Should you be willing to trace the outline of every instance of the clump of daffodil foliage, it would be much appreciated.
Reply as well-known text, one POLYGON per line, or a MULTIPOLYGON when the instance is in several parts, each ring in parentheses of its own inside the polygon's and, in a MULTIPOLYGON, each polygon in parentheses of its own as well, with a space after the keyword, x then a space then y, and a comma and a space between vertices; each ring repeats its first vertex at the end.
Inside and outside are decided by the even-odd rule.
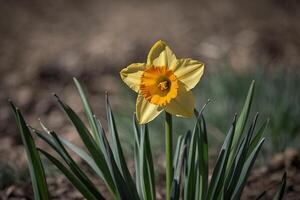
MULTIPOLYGON (((40 200, 46 200, 51 198, 47 186, 43 164, 40 157, 41 153, 56 166, 87 200, 106 199, 87 174, 74 160, 68 150, 82 158, 95 174, 107 187, 113 199, 136 200, 156 200, 156 193, 154 167, 155 161, 152 157, 150 140, 151 132, 148 128, 148 123, 165 110, 165 128, 166 189, 165 200, 176 200, 180 199, 189 200, 215 200, 240 199, 248 177, 258 154, 265 140, 263 134, 268 124, 268 120, 256 130, 258 113, 249 124, 248 120, 254 89, 254 81, 250 87, 243 108, 239 115, 234 116, 214 167, 212 171, 209 171, 209 155, 206 124, 204 113, 206 104, 199 110, 195 109, 195 102, 191 90, 199 81, 203 74, 204 66, 201 62, 191 59, 178 59, 164 41, 158 41, 151 49, 148 55, 146 63, 134 63, 123 69, 120 73, 123 81, 138 94, 136 105, 136 113, 133 117, 132 127, 132 133, 134 140, 134 174, 131 174, 125 159, 119 137, 118 124, 114 117, 107 94, 106 98, 106 107, 108 126, 108 133, 102 128, 102 124, 94 114, 81 86, 77 79, 73 79, 77 88, 88 120, 88 127, 73 110, 56 95, 57 102, 75 127, 84 145, 84 149, 76 146, 53 131, 48 130, 41 122, 41 130, 33 128, 26 123, 19 109, 11 102, 12 108, 20 131, 27 155, 35 199, 40 200), (176 143, 176 147, 173 151, 172 122, 172 116, 191 118, 194 122, 194 126, 187 132, 179 136, 176 143), (56 152, 56 156, 36 147, 32 134, 36 135, 43 140, 56 152), (110 136, 110 143, 106 137, 110 136), (250 126, 246 128, 247 121, 250 126)), ((286 180, 285 173, 273 199, 283 199, 286 180)), ((256 199, 262 198, 267 191, 263 191, 256 199)))

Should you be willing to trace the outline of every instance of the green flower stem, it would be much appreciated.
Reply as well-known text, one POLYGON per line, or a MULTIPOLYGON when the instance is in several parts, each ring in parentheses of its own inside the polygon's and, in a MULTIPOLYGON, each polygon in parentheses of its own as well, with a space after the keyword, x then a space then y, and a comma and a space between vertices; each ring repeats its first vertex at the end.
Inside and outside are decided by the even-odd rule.
POLYGON ((172 184, 173 175, 172 162, 173 164, 172 157, 172 115, 166 112, 165 124, 165 150, 166 168, 166 200, 170 200, 170 196, 172 184))

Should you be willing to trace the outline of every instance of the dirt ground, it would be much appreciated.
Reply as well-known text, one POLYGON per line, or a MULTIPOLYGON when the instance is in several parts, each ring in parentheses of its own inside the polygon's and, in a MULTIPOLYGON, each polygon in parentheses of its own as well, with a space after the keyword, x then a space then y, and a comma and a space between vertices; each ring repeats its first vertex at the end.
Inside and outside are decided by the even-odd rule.
MULTIPOLYGON (((72 82, 74 76, 80 79, 86 88, 92 102, 98 102, 93 105, 97 115, 104 119, 104 91, 109 90, 112 103, 117 109, 120 104, 120 80, 117 72, 129 63, 143 61, 150 46, 158 39, 166 40, 180 57, 198 58, 206 63, 207 70, 217 71, 218 67, 225 65, 231 66, 239 73, 245 73, 254 66, 265 65, 271 67, 282 67, 298 70, 300 58, 300 39, 299 13, 300 4, 298 0, 282 1, 278 0, 252 1, 202 1, 190 3, 176 2, 118 2, 112 3, 97 1, 51 1, 45 2, 37 1, 8 1, 2 0, 0 10, 0 184, 0 199, 32 199, 29 183, 23 181, 11 185, 9 179, 3 178, 1 171, 9 170, 9 166, 16 170, 24 170, 26 161, 18 132, 7 101, 9 97, 21 108, 28 122, 34 126, 38 125, 38 118, 46 121, 48 126, 63 133, 65 137, 74 142, 78 142, 73 132, 51 97, 52 92, 59 93, 79 114, 83 111, 72 82)), ((284 152, 276 165, 270 161, 270 166, 259 167, 253 172, 246 189, 244 199, 253 199, 258 189, 273 189, 280 180, 285 167, 288 172, 287 199, 299 199, 300 171, 299 160, 296 155, 286 161, 284 152)), ((63 177, 48 179, 54 199, 82 199, 63 177)))

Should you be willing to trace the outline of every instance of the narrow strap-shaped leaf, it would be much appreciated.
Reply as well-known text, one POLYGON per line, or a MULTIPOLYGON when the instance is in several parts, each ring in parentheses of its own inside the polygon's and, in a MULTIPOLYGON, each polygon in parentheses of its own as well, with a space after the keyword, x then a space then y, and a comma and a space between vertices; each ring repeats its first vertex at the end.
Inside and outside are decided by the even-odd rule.
POLYGON ((251 106, 253 98, 254 91, 255 85, 255 81, 252 81, 252 82, 249 89, 242 111, 237 121, 236 128, 233 140, 231 153, 230 154, 228 164, 228 168, 232 165, 233 159, 235 155, 239 144, 245 127, 250 111, 251 106))
POLYGON ((146 124, 144 125, 145 131, 145 153, 147 162, 148 170, 149 175, 148 175, 150 179, 150 184, 153 196, 153 199, 155 199, 156 192, 155 187, 155 177, 154 170, 153 159, 151 149, 150 141, 149 136, 149 132, 148 125, 146 124))
POLYGON ((140 180, 141 173, 140 172, 140 167, 139 163, 140 165, 139 156, 139 149, 136 143, 134 145, 134 154, 135 170, 135 179, 137 191, 139 195, 140 198, 142 199, 143 196, 142 191, 140 180))
MULTIPOLYGON (((179 172, 184 171, 184 166, 181 166, 178 164, 184 165, 184 164, 181 159, 185 159, 186 157, 186 155, 182 155, 181 156, 181 152, 184 145, 185 149, 185 154, 186 154, 186 145, 183 143, 185 142, 184 139, 185 139, 184 135, 180 135, 177 140, 177 142, 174 154, 173 162, 174 176, 172 184, 171 192, 170 197, 172 199, 179 199, 180 195, 180 181, 176 179, 179 172), (182 169, 178 169, 179 165, 181 168, 182 169), (182 157, 183 156, 185 157, 182 157), (181 162, 183 163, 180 163, 181 162)), ((180 180, 180 177, 179 178, 180 180)))
POLYGON ((198 151, 196 151, 196 156, 198 159, 194 162, 196 162, 195 167, 196 165, 195 169, 196 167, 195 172, 196 179, 195 188, 195 199, 197 199, 197 200, 201 198, 202 194, 201 193, 200 180, 199 175, 200 177, 199 173, 200 175, 199 170, 199 164, 198 151))
POLYGON ((65 139, 61 137, 60 138, 61 142, 71 150, 75 153, 86 162, 91 169, 102 179, 104 179, 103 175, 102 173, 93 159, 86 151, 76 145, 65 139))
POLYGON ((14 104, 10 102, 17 124, 18 127, 21 134, 22 141, 25 148, 26 153, 28 161, 29 169, 31 177, 34 194, 36 200, 46 200, 50 199, 49 196, 45 174, 43 166, 40 157, 33 139, 29 129, 27 126, 25 121, 21 113, 18 108, 16 108, 14 104))
MULTIPOLYGON (((95 116, 93 116, 96 123, 97 133, 97 134, 99 138, 99 143, 100 141, 99 146, 101 151, 104 156, 107 163, 110 163, 110 159, 108 150, 107 149, 107 145, 105 139, 106 139, 106 135, 102 125, 99 119, 94 115, 95 116)), ((111 168, 110 167, 111 174, 113 173, 111 168)))
POLYGON ((139 158, 140 164, 139 162, 140 172, 140 181, 143 197, 144 200, 154 200, 156 194, 154 193, 155 189, 152 187, 156 187, 153 185, 154 179, 152 182, 151 178, 152 180, 151 172, 149 164, 147 157, 148 157, 146 148, 147 148, 146 142, 147 144, 148 131, 147 131, 145 126, 143 126, 141 130, 141 140, 139 152, 139 158))
POLYGON ((108 97, 108 94, 106 94, 106 110, 107 114, 108 128, 111 135, 112 142, 113 148, 113 153, 116 160, 116 162, 121 171, 124 176, 128 170, 125 160, 122 148, 120 142, 117 129, 115 122, 115 121, 111 108, 108 97))
POLYGON ((247 138, 243 138, 240 145, 239 146, 237 154, 234 159, 233 162, 234 165, 230 168, 225 181, 225 186, 224 191, 225 189, 224 198, 226 199, 230 199, 234 190, 239 179, 239 176, 242 171, 246 158, 245 153, 246 155, 247 150, 246 145, 247 147, 247 138))
POLYGON ((253 166, 257 156, 265 139, 261 139, 261 140, 253 151, 247 159, 243 167, 243 169, 239 177, 239 179, 235 189, 231 198, 234 200, 236 200, 240 199, 241 195, 246 183, 248 177, 253 166))
POLYGON ((134 196, 135 194, 135 198, 138 198, 138 194, 133 180, 127 166, 127 164, 125 160, 121 144, 119 138, 117 128, 115 122, 115 121, 111 108, 108 97, 108 94, 106 94, 106 106, 108 125, 109 131, 111 134, 111 136, 113 148, 112 148, 115 160, 123 176, 131 191, 134 196))
POLYGON ((247 121, 249 115, 252 102, 254 92, 255 82, 256 81, 252 81, 252 82, 248 91, 248 92, 245 103, 243 107, 242 111, 237 121, 236 128, 236 132, 235 136, 233 140, 233 148, 236 148, 236 146, 241 137, 247 121))
MULTIPOLYGON (((39 149, 39 150, 42 154, 46 156, 46 158, 50 160, 67 178, 81 193, 86 199, 95 200, 97 200, 97 198, 92 194, 84 183, 82 183, 80 179, 79 179, 62 164, 61 162, 51 155, 43 150, 39 149)), ((104 198, 98 197, 98 199, 102 200, 102 199, 104 200, 104 198)))
MULTIPOLYGON (((187 189, 187 180, 189 173, 189 167, 188 158, 190 146, 191 140, 191 132, 190 130, 185 133, 187 134, 184 134, 184 145, 185 145, 187 150, 186 151, 186 155, 185 153, 186 158, 186 162, 184 162, 184 181, 185 179, 184 184, 184 192, 186 187, 187 189)), ((182 195, 185 195, 185 191, 184 194, 182 195)))
POLYGON ((258 114, 256 114, 246 136, 245 137, 237 150, 237 154, 235 158, 233 163, 234 165, 229 168, 229 173, 227 173, 227 175, 225 183, 225 197, 228 198, 231 196, 234 190, 239 179, 238 179, 242 171, 245 162, 247 158, 247 154, 249 150, 250 143, 256 124, 258 116, 258 114))
POLYGON ((53 137, 55 142, 60 150, 60 153, 59 153, 61 156, 65 161, 74 174, 75 175, 83 182, 95 197, 100 199, 104 199, 104 198, 94 184, 80 168, 72 158, 67 151, 60 140, 55 132, 51 132, 51 134, 53 137))
POLYGON ((59 98, 56 94, 55 97, 56 97, 58 102, 69 118, 75 127, 79 135, 85 146, 88 150, 103 175, 104 181, 113 195, 116 196, 116 187, 112 178, 112 176, 109 169, 104 156, 99 147, 95 142, 90 133, 81 120, 71 108, 61 100, 59 98))
MULTIPOLYGON (((66 163, 72 171, 74 175, 78 177, 87 187, 96 198, 103 198, 103 197, 96 187, 95 187, 93 183, 85 174, 75 162, 69 154, 63 145, 57 134, 53 131, 49 131, 49 133, 45 133, 33 128, 31 129, 43 140, 57 152, 66 163)), ((43 128, 46 130, 49 130, 44 126, 43 124, 43 128)))
MULTIPOLYGON (((84 161, 85 161, 88 166, 102 179, 104 179, 103 176, 102 172, 99 169, 97 165, 90 155, 84 150, 76 145, 67 140, 62 137, 58 136, 61 142, 67 147, 80 157, 84 161)), ((54 150, 58 151, 57 146, 54 142, 52 137, 51 137, 49 133, 43 133, 43 132, 38 130, 31 127, 30 127, 37 135, 51 146, 54 150)), ((47 131, 49 130, 45 129, 43 130, 47 131)), ((44 126, 43 128, 45 128, 44 126)))
POLYGON ((184 145, 180 145, 180 148, 178 156, 178 160, 177 164, 174 168, 175 170, 174 177, 172 185, 171 194, 171 200, 179 200, 180 196, 180 190, 181 176, 183 164, 186 158, 186 146, 184 145))
POLYGON ((109 167, 111 172, 113 176, 113 178, 119 192, 119 198, 122 199, 127 199, 138 200, 138 199, 137 195, 134 190, 133 192, 130 187, 126 182, 126 181, 122 175, 120 170, 117 165, 111 148, 107 139, 103 131, 101 135, 102 139, 100 139, 104 142, 105 148, 107 152, 108 160, 109 167))
POLYGON ((213 175, 210 182, 209 187, 209 188, 206 199, 212 199, 212 197, 214 193, 216 190, 218 180, 220 176, 221 168, 222 170, 222 165, 225 155, 225 151, 226 150, 222 149, 221 150, 218 157, 217 162, 215 166, 213 171, 213 175))
POLYGON ((229 156, 234 135, 235 131, 236 123, 236 114, 224 142, 222 146, 221 152, 224 152, 224 156, 218 158, 218 160, 215 168, 212 175, 212 179, 210 184, 209 187, 207 199, 217 199, 221 194, 219 192, 223 190, 223 186, 225 178, 225 174, 227 166, 227 163, 229 156), (221 165, 219 166, 217 168, 217 165, 221 165))
POLYGON ((133 127, 134 131, 135 141, 139 147, 141 139, 139 138, 141 138, 141 134, 140 132, 141 126, 137 124, 136 116, 137 115, 133 114, 133 127))
POLYGON ((197 177, 199 173, 198 171, 199 169, 199 164, 197 164, 197 160, 198 160, 200 155, 197 147, 199 147, 200 129, 200 127, 198 123, 205 108, 209 102, 209 99, 208 101, 202 108, 199 113, 195 108, 194 113, 196 117, 196 120, 190 142, 187 146, 188 150, 188 156, 186 166, 187 166, 186 170, 187 174, 185 180, 185 188, 184 199, 188 200, 191 199, 195 199, 196 196, 200 194, 197 193, 198 189, 196 183, 198 182, 197 177))
POLYGON ((282 179, 281 183, 276 192, 274 196, 273 200, 282 200, 283 198, 286 185, 286 176, 287 176, 286 172, 285 172, 282 178, 282 179))
POLYGON ((195 162, 197 159, 196 155, 197 143, 197 127, 196 125, 193 131, 189 147, 188 148, 187 165, 187 176, 185 180, 186 181, 185 185, 185 189, 184 198, 185 200, 194 199, 195 199, 195 195, 196 179, 196 162, 195 162))
POLYGON ((195 166, 196 164, 195 172, 196 182, 194 188, 195 186, 195 198, 198 199, 203 199, 206 197, 208 188, 208 145, 206 128, 205 119, 204 121, 203 113, 208 104, 210 103, 210 99, 208 99, 199 112, 195 109, 194 108, 194 112, 196 119, 195 125, 196 135, 197 146, 196 153, 196 157, 195 166))
POLYGON ((264 191, 259 195, 258 196, 255 200, 260 200, 266 195, 266 191, 264 191))
POLYGON ((177 142, 174 154, 173 165, 174 171, 176 171, 176 167, 178 166, 178 162, 180 157, 180 151, 182 146, 184 142, 184 137, 181 135, 180 135, 177 140, 177 142))
POLYGON ((257 133, 253 138, 250 144, 247 157, 249 156, 259 142, 264 135, 265 131, 267 128, 269 123, 269 119, 267 120, 266 120, 262 126, 260 128, 257 133))
POLYGON ((96 123, 94 119, 92 110, 89 102, 79 81, 74 77, 73 79, 79 93, 84 109, 85 112, 88 119, 89 124, 91 128, 93 135, 94 138, 98 145, 100 145, 100 141, 99 134, 97 134, 97 132, 96 123))
POLYGON ((143 196, 142 191, 140 179, 141 174, 140 169, 140 162, 139 158, 140 146, 140 138, 141 136, 140 129, 137 123, 136 118, 134 113, 133 118, 133 126, 135 138, 134 147, 134 153, 135 171, 135 175, 136 187, 140 198, 142 199, 143 196))
POLYGON ((198 170, 199 198, 200 200, 204 200, 207 194, 208 186, 208 168, 209 170, 208 161, 208 145, 207 134, 206 123, 203 115, 201 115, 201 119, 197 120, 197 127, 198 125, 200 133, 199 131, 198 146, 197 144, 198 150, 198 155, 199 159, 198 170))

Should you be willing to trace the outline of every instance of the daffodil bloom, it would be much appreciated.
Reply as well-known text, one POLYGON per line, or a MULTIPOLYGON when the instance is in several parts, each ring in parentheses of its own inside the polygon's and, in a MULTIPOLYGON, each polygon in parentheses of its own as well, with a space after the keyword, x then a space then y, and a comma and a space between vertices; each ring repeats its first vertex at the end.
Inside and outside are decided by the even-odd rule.
POLYGON ((147 123, 152 120, 164 110, 169 113, 181 117, 191 117, 195 106, 195 101, 191 90, 199 81, 203 74, 204 68, 204 64, 198 61, 189 58, 183 59, 177 59, 175 55, 167 44, 162 41, 158 41, 153 46, 148 54, 146 63, 134 63, 123 69, 120 73, 122 80, 133 90, 138 93, 136 104, 136 112, 137 120, 142 124, 147 123))

